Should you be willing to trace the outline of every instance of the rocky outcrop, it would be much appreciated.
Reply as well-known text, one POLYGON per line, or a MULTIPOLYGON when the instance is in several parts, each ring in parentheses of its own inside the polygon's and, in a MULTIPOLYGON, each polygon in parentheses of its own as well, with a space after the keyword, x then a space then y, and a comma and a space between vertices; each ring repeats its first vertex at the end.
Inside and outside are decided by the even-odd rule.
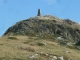
POLYGON ((60 19, 56 17, 50 15, 46 15, 44 16, 38 16, 27 19, 16 23, 15 25, 11 27, 5 32, 3 36, 4 36, 8 35, 6 36, 14 35, 27 35, 34 36, 38 36, 42 38, 56 38, 57 40, 60 40, 58 39, 57 38, 60 37, 61 40, 66 40, 74 42, 76 42, 80 40, 80 25, 78 23, 74 22, 69 19, 60 19))

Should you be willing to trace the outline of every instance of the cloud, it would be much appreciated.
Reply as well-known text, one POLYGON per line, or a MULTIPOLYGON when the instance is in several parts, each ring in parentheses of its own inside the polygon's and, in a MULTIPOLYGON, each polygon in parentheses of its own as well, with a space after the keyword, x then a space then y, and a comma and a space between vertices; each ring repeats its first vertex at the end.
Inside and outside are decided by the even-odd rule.
POLYGON ((56 0, 43 0, 50 5, 52 5, 56 3, 58 1, 56 0))
POLYGON ((0 6, 5 4, 8 3, 8 0, 0 0, 0 6))

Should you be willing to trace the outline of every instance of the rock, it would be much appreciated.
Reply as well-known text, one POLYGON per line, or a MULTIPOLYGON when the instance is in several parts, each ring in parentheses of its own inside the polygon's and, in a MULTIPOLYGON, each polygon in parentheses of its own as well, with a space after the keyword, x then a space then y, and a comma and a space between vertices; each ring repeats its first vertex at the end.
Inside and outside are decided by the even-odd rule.
POLYGON ((70 51, 65 51, 66 53, 70 53, 70 51))
POLYGON ((52 60, 54 60, 53 57, 52 60))
POLYGON ((61 56, 57 58, 60 60, 64 60, 63 57, 64 56, 61 56))
POLYGON ((57 56, 53 56, 52 58, 53 60, 57 60, 57 56))
POLYGON ((61 41, 60 44, 63 45, 67 45, 67 42, 61 41))
POLYGON ((43 54, 43 52, 39 52, 39 54, 43 54))
POLYGON ((46 42, 42 41, 43 44, 46 45, 46 42))
POLYGON ((80 50, 80 46, 76 46, 78 47, 76 48, 80 50))
POLYGON ((34 54, 37 56, 38 56, 38 54, 34 54))
POLYGON ((67 46, 73 46, 73 44, 71 43, 67 43, 67 46))
POLYGON ((49 54, 46 54, 46 56, 49 56, 49 54))
POLYGON ((48 56, 51 58, 53 58, 53 56, 51 55, 48 56))
POLYGON ((34 56, 31 56, 28 58, 33 59, 34 59, 34 56))
POLYGON ((63 40, 63 38, 61 37, 57 37, 58 40, 63 40))

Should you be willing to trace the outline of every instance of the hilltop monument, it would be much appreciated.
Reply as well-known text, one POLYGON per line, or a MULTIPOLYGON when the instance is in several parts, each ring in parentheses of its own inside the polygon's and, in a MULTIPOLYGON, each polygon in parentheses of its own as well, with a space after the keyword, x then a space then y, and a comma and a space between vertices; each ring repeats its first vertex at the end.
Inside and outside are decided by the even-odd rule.
POLYGON ((38 10, 38 12, 37 16, 41 16, 41 12, 39 8, 38 10))

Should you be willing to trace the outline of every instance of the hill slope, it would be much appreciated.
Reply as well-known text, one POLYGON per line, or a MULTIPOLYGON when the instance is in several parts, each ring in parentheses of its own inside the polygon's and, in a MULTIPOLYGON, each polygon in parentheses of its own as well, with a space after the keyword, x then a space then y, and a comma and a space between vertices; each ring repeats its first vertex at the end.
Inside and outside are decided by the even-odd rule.
POLYGON ((78 23, 74 22, 69 19, 60 19, 56 17, 50 15, 47 15, 43 16, 38 16, 27 19, 16 23, 15 25, 11 27, 5 32, 3 36, 19 35, 24 35, 33 36, 37 36, 43 38, 58 38, 62 40, 66 40, 74 42, 76 42, 80 40, 80 25, 78 23))
POLYGON ((0 60, 54 60, 52 59, 60 60, 59 57, 63 57, 63 60, 79 60, 80 58, 80 51, 75 49, 73 49, 69 47, 65 46, 67 47, 59 45, 59 43, 49 41, 51 40, 49 39, 50 40, 46 39, 41 39, 37 37, 23 36, 12 36, 10 37, 1 37, 0 40, 0 60))

